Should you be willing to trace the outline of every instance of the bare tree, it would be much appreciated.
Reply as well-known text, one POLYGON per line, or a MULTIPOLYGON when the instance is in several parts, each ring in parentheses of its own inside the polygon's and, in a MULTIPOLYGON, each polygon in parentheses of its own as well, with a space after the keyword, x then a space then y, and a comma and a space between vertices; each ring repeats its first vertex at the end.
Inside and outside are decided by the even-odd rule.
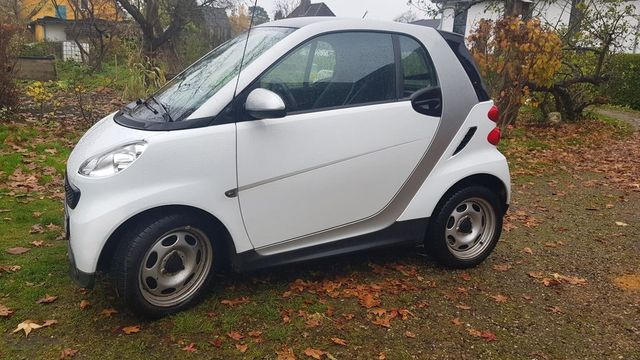
POLYGON ((418 15, 411 9, 397 16, 394 20, 394 21, 404 23, 410 23, 415 21, 418 20, 418 15))
POLYGON ((229 7, 234 2, 230 0, 120 0, 116 0, 128 14, 129 13, 135 22, 139 25, 142 32, 144 51, 151 57, 155 56, 156 51, 176 37, 184 27, 203 6, 229 7))
POLYGON ((300 0, 276 0, 274 4, 275 11, 274 15, 274 19, 277 20, 285 18, 295 10, 300 4, 300 0))

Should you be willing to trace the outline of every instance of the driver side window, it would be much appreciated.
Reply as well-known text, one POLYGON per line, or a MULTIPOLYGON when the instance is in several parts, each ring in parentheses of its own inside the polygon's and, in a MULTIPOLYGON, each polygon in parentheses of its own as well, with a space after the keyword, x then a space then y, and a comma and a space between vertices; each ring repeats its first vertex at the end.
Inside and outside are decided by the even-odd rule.
POLYGON ((296 49, 272 68, 258 81, 257 86, 273 91, 282 97, 290 113, 397 100, 395 62, 393 42, 391 34, 356 32, 324 35, 312 40, 296 49))

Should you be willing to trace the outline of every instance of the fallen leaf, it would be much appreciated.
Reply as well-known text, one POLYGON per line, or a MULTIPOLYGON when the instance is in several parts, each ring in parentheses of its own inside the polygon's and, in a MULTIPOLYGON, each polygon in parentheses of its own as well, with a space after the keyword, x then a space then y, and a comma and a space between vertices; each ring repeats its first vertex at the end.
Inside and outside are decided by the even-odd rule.
POLYGON ((640 291, 640 274, 628 274, 630 275, 625 275, 614 278, 614 282, 616 285, 624 290, 635 291, 640 291))
POLYGON ((244 337, 241 333, 234 331, 227 333, 227 336, 234 340, 238 341, 244 338, 244 337))
POLYGON ((14 334, 20 331, 24 331, 26 338, 32 332, 30 331, 41 328, 43 327, 32 320, 26 320, 19 324, 18 324, 17 328, 11 333, 14 334))
POLYGON ((471 278, 470 274, 469 274, 465 272, 464 272, 460 274, 460 277, 465 281, 470 281, 471 279, 471 278))
POLYGON ((531 248, 527 247, 526 247, 521 250, 525 253, 529 254, 533 254, 533 250, 531 248))
POLYGON ((105 315, 103 316, 108 317, 110 318, 113 315, 118 313, 118 311, 112 308, 106 308, 108 309, 104 309, 101 313, 101 315, 105 315))
POLYGON ((544 273, 540 272, 530 272, 526 275, 535 279, 540 279, 544 278, 544 273))
POLYGON ((222 346, 223 338, 221 337, 216 336, 214 340, 208 341, 210 342, 208 343, 217 348, 219 348, 222 346))
POLYGON ((10 317, 14 312, 14 311, 5 306, 1 304, 0 305, 0 317, 10 317))
POLYGON ((40 247, 44 246, 44 241, 40 241, 42 240, 38 241, 32 241, 31 244, 35 247, 40 247))
POLYGON ((39 218, 43 215, 41 214, 43 213, 39 212, 36 211, 32 213, 32 216, 37 219, 38 218, 39 218))
POLYGON ((476 329, 470 328, 466 329, 470 335, 474 337, 484 338, 483 339, 488 342, 495 341, 497 340, 497 336, 493 333, 489 331, 480 331, 476 329))
POLYGON ((629 226, 628 224, 620 221, 616 221, 615 224, 618 226, 624 227, 629 226))
POLYGON ((314 349, 309 347, 305 349, 304 354, 315 359, 321 359, 321 357, 326 353, 323 351, 318 349, 314 349))
POLYGON ((58 296, 51 296, 47 294, 42 298, 36 301, 37 304, 47 304, 52 303, 58 299, 58 296))
POLYGON ((500 272, 504 272, 509 270, 510 268, 511 270, 511 265, 509 264, 497 264, 493 266, 493 269, 500 272))
POLYGON ((21 247, 13 247, 15 248, 10 248, 6 250, 6 252, 12 255, 18 255, 23 254, 30 251, 30 249, 29 248, 21 247))
POLYGON ((250 301, 248 297, 241 297, 241 298, 229 300, 222 300, 221 303, 225 305, 234 306, 238 305, 243 304, 249 303, 250 301))
POLYGON ((555 313, 560 313, 562 312, 560 307, 556 306, 547 306, 545 309, 550 312, 555 313))
POLYGON ((84 310, 91 305, 90 301, 85 299, 84 299, 80 302, 79 306, 81 310, 84 310))
POLYGON ((185 351, 190 353, 194 353, 197 352, 196 345, 195 343, 191 343, 180 350, 185 351))
POLYGON ((124 327, 122 328, 122 332, 128 335, 134 334, 140 332, 141 328, 141 326, 139 325, 132 325, 134 326, 130 326, 124 327))
POLYGON ((0 271, 9 272, 15 272, 20 270, 21 268, 21 266, 17 265, 0 265, 0 271))
POLYGON ((332 337, 331 340, 334 343, 338 345, 345 346, 347 346, 347 344, 345 340, 336 337, 332 337))
POLYGON ((471 308, 472 307, 464 304, 459 304, 455 306, 457 307, 455 308, 458 308, 462 310, 470 310, 471 308))
POLYGON ((237 350, 241 352, 241 353, 245 353, 247 351, 248 347, 248 345, 246 344, 236 344, 235 346, 237 350))
POLYGON ((78 350, 69 348, 65 348, 67 349, 62 350, 59 357, 61 359, 71 358, 75 356, 78 352, 78 350))
POLYGON ((360 304, 366 308, 372 308, 380 305, 381 301, 380 300, 375 298, 371 293, 366 293, 359 298, 360 302, 360 304))
POLYGON ((489 296, 492 298, 498 303, 505 303, 508 301, 508 297, 500 294, 495 295, 489 296))
POLYGON ((45 320, 45 321, 42 325, 42 327, 48 327, 56 324, 59 322, 56 320, 45 320))
POLYGON ((248 334, 251 338, 252 337, 256 338, 261 336, 262 335, 262 331, 252 331, 248 332, 248 334))
POLYGON ((385 353, 384 352, 380 352, 378 356, 378 360, 386 360, 387 358, 385 353))
POLYGON ((455 318, 451 320, 452 324, 455 324, 453 325, 459 326, 464 324, 465 323, 458 318, 455 318))
POLYGON ((29 233, 32 234, 36 234, 43 233, 44 231, 44 229, 42 225, 40 224, 34 224, 30 229, 29 233))
POLYGON ((276 351, 277 356, 277 360, 296 360, 296 358, 295 354, 293 350, 287 346, 283 346, 279 351, 276 351))
POLYGON ((369 311, 369 312, 376 316, 384 316, 382 315, 386 314, 386 310, 382 308, 374 308, 370 310, 369 311))
POLYGON ((398 312, 399 315, 401 315, 402 320, 406 320, 410 317, 408 316, 414 316, 413 312, 412 314, 408 309, 399 309, 398 312))
POLYGON ((408 331, 405 331, 404 335, 408 338, 416 338, 416 334, 412 332, 408 331))

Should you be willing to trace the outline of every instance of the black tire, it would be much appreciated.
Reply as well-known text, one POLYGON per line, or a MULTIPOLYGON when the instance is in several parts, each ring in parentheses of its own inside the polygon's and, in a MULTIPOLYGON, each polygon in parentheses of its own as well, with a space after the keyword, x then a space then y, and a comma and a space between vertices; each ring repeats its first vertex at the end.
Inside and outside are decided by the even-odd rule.
POLYGON ((119 299, 137 315, 147 318, 155 319, 187 309, 199 303, 207 295, 214 277, 214 257, 221 256, 220 247, 215 247, 213 239, 217 232, 215 226, 205 219, 194 214, 180 213, 147 218, 127 231, 121 239, 112 263, 112 277, 119 299), (165 280, 176 281, 184 277, 183 285, 176 284, 173 293, 161 294, 152 294, 153 291, 157 292, 161 289, 160 281, 155 281, 155 289, 152 276, 144 278, 143 263, 145 271, 155 272, 165 280), (171 301, 162 302, 163 296, 170 300, 170 296, 177 297, 171 301), (165 244, 170 244, 175 236, 175 242, 166 248, 165 244), (205 260, 207 251, 210 260, 205 260), (159 255, 162 251, 166 255, 159 255), (155 253, 155 262, 152 262, 155 253), (178 296, 184 290, 184 294, 178 296))
POLYGON ((461 269, 473 267, 484 261, 491 253, 495 247, 501 234, 504 212, 503 206, 498 195, 488 188, 476 185, 455 190, 440 201, 432 216, 425 241, 425 250, 440 264, 446 267, 461 269))

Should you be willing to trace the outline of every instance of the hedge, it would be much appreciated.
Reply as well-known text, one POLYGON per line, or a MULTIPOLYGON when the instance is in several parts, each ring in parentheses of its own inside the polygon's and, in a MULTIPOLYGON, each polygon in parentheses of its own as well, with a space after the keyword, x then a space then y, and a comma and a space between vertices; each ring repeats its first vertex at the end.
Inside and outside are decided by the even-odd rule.
POLYGON ((640 54, 619 54, 612 59, 611 68, 611 77, 605 90, 605 95, 611 99, 611 103, 618 105, 627 106, 640 111, 640 54))

